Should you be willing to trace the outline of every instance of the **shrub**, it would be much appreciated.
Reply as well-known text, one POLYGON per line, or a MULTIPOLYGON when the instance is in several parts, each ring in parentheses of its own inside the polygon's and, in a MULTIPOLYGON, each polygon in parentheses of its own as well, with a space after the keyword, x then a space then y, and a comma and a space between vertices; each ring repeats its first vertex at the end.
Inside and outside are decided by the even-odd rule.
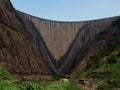
POLYGON ((116 63, 117 61, 117 56, 113 55, 111 55, 107 57, 107 63, 112 64, 112 63, 116 63))
POLYGON ((97 68, 99 65, 99 59, 100 61, 99 56, 97 53, 95 54, 91 56, 90 55, 90 60, 88 60, 87 65, 87 69, 91 67, 93 68, 97 68))
POLYGON ((2 67, 0 67, 0 80, 13 80, 14 78, 11 74, 2 67))
POLYGON ((60 80, 61 78, 65 78, 65 75, 58 75, 53 78, 56 80, 60 80))
POLYGON ((17 84, 11 83, 8 81, 0 81, 0 90, 20 90, 20 89, 17 84))
POLYGON ((29 82, 25 82, 20 85, 20 89, 25 90, 41 90, 39 83, 35 82, 31 82, 33 81, 29 82))

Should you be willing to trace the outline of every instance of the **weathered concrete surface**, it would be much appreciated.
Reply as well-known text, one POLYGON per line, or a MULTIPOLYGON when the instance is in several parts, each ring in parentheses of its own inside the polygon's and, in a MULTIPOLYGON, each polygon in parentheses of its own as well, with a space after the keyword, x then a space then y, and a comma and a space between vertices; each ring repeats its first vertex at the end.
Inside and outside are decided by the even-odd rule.
POLYGON ((25 23, 26 21, 26 20, 32 23, 39 32, 45 43, 48 49, 55 59, 55 60, 59 61, 57 60, 61 60, 59 59, 62 58, 67 51, 70 46, 77 35, 77 34, 81 28, 82 28, 88 24, 88 22, 60 22, 47 20, 39 18, 34 17, 26 14, 24 13, 18 12, 21 18, 25 23))

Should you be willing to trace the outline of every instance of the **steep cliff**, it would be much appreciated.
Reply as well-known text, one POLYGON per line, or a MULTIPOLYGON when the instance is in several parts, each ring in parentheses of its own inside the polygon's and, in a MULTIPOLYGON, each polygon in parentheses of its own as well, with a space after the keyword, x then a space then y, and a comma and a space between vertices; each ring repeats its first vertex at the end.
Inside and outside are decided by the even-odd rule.
POLYGON ((38 46, 34 41, 32 37, 28 31, 26 27, 22 21, 16 13, 15 9, 13 7, 10 2, 10 0, 0 0, 0 65, 5 67, 7 70, 13 74, 24 75, 33 75, 31 74, 37 75, 41 74, 42 75, 49 75, 53 73, 53 70, 49 68, 45 61, 43 56, 44 56, 41 51, 41 50, 38 46))

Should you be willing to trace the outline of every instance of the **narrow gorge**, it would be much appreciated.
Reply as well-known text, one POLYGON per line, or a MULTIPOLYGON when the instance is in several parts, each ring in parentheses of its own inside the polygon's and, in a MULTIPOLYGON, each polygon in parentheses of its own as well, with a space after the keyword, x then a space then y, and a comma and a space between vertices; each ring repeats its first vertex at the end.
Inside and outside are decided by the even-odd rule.
MULTIPOLYGON (((86 63, 91 54, 98 50, 101 46, 102 48, 106 42, 106 41, 111 37, 98 39, 99 34, 100 35, 102 36, 109 28, 109 32, 113 32, 117 29, 110 29, 113 22, 120 18, 120 16, 96 20, 85 21, 75 22, 65 22, 48 20, 29 15, 20 11, 16 10, 15 10, 10 1, 11 0, 1 0, 0 3, 0 65, 4 67, 10 72, 13 74, 18 75, 48 75, 52 76, 57 75, 64 75, 69 74, 75 70, 77 68, 82 68, 86 63)), ((118 34, 119 37, 119 33, 115 33, 118 34)), ((118 39, 120 38, 114 37, 118 39)))

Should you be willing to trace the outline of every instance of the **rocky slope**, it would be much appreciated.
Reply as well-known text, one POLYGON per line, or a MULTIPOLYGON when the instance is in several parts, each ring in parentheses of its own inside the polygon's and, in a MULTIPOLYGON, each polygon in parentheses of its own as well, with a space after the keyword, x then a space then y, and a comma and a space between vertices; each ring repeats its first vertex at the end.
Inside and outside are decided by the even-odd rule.
POLYGON ((22 21, 16 13, 16 12, 9 0, 0 0, 0 65, 5 67, 7 70, 13 74, 26 75, 34 75, 38 74, 45 75, 49 75, 53 73, 53 70, 49 68, 45 61, 45 58, 44 58, 40 48, 38 46, 34 41, 27 29, 23 22, 22 21))
POLYGON ((75 79, 76 81, 79 80, 86 80, 90 81, 89 84, 90 85, 85 85, 83 86, 84 90, 86 88, 89 90, 93 89, 98 90, 113 90, 120 89, 120 18, 118 18, 112 23, 110 27, 109 27, 104 31, 102 32, 95 38, 94 43, 91 47, 90 45, 90 50, 88 51, 89 55, 88 57, 87 55, 87 59, 84 59, 85 62, 83 63, 87 65, 84 65, 84 67, 80 64, 74 72, 72 72, 71 77, 75 79))

